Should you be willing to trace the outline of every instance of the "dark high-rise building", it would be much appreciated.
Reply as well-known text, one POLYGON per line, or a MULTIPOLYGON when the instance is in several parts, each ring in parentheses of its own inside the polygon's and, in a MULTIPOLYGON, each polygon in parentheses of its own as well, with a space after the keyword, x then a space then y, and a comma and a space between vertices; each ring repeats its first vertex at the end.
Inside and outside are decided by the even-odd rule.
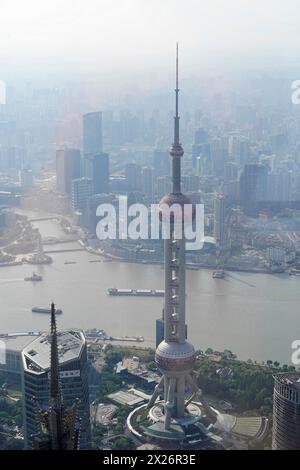
POLYGON ((274 385, 273 408, 273 424, 272 447, 273 450, 300 450, 300 373, 279 373, 274 376, 275 383, 274 385))
POLYGON ((163 150, 155 149, 153 153, 153 161, 154 175, 155 177, 170 176, 170 161, 168 153, 166 150, 163 150))
POLYGON ((141 191, 142 175, 141 170, 141 166, 135 163, 128 163, 125 168, 125 177, 130 191, 141 191))
POLYGON ((272 147, 275 154, 280 156, 284 156, 288 150, 288 138, 286 134, 284 133, 280 133, 272 137, 272 147))
POLYGON ((196 168, 197 164, 197 158, 201 155, 207 159, 210 159, 210 145, 208 141, 209 137, 207 133, 203 128, 200 128, 196 130, 195 134, 194 143, 192 147, 192 162, 193 168, 196 168))
POLYGON ((73 211, 82 210, 86 209, 88 199, 93 195, 93 183, 90 178, 82 177, 83 178, 74 179, 72 182, 72 188, 71 207, 73 211))
POLYGON ((199 128, 195 131, 195 135, 194 140, 195 145, 200 145, 208 141, 208 135, 204 128, 199 128))
POLYGON ((6 227, 7 217, 7 210, 6 206, 1 207, 0 205, 0 233, 6 227))
POLYGON ((215 137, 210 140, 210 146, 212 165, 213 175, 216 176, 223 176, 224 172, 224 163, 222 151, 222 142, 220 138, 219 137, 215 137))
POLYGON ((165 194, 171 191, 171 178, 168 176, 164 176, 162 177, 157 177, 156 182, 156 188, 155 193, 158 198, 160 198, 165 194))
POLYGON ((102 154, 97 154, 92 157, 92 177, 94 192, 94 194, 105 194, 109 192, 109 155, 106 153, 100 153, 102 154))
POLYGON ((226 215, 226 203, 225 198, 223 194, 219 193, 215 195, 214 202, 214 237, 217 245, 217 249, 221 251, 225 249, 227 245, 227 238, 226 215))
POLYGON ((163 310, 162 318, 158 318, 156 321, 156 348, 164 339, 164 312, 163 310))
POLYGON ((231 146, 232 152, 232 156, 238 164, 242 167, 248 163, 251 154, 250 147, 250 143, 249 139, 237 136, 233 136, 231 146))
POLYGON ((195 192, 195 193, 199 191, 200 183, 200 179, 198 175, 187 175, 182 177, 182 182, 184 191, 190 193, 195 192))
POLYGON ((89 232, 94 235, 96 234, 96 228, 98 223, 100 219, 96 214, 98 206, 102 204, 113 204, 116 198, 113 194, 95 194, 87 200, 87 206, 85 210, 85 218, 84 216, 85 225, 89 232))
POLYGON ((229 161, 225 163, 225 181, 228 182, 236 181, 238 176, 238 166, 235 162, 229 161))
POLYGON ((22 168, 19 172, 19 178, 21 187, 26 190, 27 189, 31 188, 33 184, 33 173, 31 169, 27 168, 22 168))
POLYGON ((74 330, 57 332, 54 306, 52 303, 51 310, 51 333, 44 333, 24 348, 21 357, 23 403, 25 445, 27 449, 79 449, 85 449, 89 447, 90 439, 90 423, 87 352, 86 340, 82 332, 74 330))
POLYGON ((83 118, 83 150, 84 156, 90 154, 94 155, 97 154, 102 153, 103 149, 102 134, 102 112, 92 112, 84 115, 83 118))
POLYGON ((258 213, 258 203, 266 200, 267 179, 268 175, 268 169, 264 165, 258 164, 246 164, 240 178, 240 204, 243 210, 246 215, 255 217, 258 213))
POLYGON ((103 151, 102 122, 102 112, 93 112, 83 115, 83 167, 84 167, 83 171, 85 176, 93 179, 94 163, 93 163, 95 155, 100 155, 103 151))
POLYGON ((72 180, 80 177, 80 172, 81 160, 80 151, 77 149, 59 149, 56 153, 56 182, 57 190, 62 193, 67 194, 71 194, 72 180))
POLYGON ((141 178, 142 179, 141 184, 141 188, 142 192, 146 199, 146 200, 149 204, 154 202, 154 173, 152 168, 147 167, 143 167, 142 169, 141 178))

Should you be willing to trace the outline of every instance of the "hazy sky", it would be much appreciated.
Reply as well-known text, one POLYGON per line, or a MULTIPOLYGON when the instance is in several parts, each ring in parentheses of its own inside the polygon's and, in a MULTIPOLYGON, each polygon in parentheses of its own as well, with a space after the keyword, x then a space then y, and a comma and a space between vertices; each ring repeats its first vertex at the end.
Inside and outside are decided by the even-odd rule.
POLYGON ((211 66, 228 64, 239 61, 253 63, 257 60, 262 63, 266 61, 272 63, 289 58, 295 63, 300 59, 300 45, 299 22, 300 4, 299 0, 50 0, 0 0, 0 76, 24 69, 25 74, 29 70, 38 70, 42 73, 51 68, 60 70, 63 64, 71 69, 76 68, 83 73, 95 70, 107 75, 122 70, 125 74, 134 71, 138 73, 155 67, 155 71, 159 73, 159 67, 170 68, 173 58, 175 42, 179 40, 182 62, 186 65, 185 73, 211 66))

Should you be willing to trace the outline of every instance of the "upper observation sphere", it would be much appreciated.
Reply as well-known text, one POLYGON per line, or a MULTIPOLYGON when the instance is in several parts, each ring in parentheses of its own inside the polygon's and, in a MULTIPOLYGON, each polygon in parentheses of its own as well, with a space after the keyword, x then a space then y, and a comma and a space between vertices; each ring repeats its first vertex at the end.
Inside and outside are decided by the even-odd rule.
POLYGON ((186 224, 192 223, 195 216, 195 207, 189 197, 181 193, 171 193, 166 195, 160 200, 159 207, 159 213, 161 221, 168 221, 169 209, 172 208, 172 212, 170 214, 170 221, 175 223, 183 221, 186 224))

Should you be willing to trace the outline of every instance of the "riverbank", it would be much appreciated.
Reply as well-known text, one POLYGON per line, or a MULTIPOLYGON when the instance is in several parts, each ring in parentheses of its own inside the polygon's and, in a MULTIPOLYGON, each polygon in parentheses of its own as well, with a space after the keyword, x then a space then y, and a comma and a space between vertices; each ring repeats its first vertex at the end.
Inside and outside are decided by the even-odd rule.
MULTIPOLYGON (((147 264, 152 265, 165 266, 163 261, 153 261, 146 259, 142 260, 130 259, 119 257, 107 252, 102 251, 97 253, 97 250, 91 248, 86 250, 91 253, 109 258, 113 260, 116 260, 120 262, 138 264, 147 264)), ((283 272, 275 272, 270 270, 255 268, 250 269, 241 267, 231 267, 233 266, 227 267, 226 265, 221 268, 230 272, 234 272, 264 274, 271 274, 275 275, 283 272)), ((212 271, 216 269, 214 266, 196 263, 192 264, 193 263, 186 263, 186 270, 199 270, 204 269, 212 271)))
MULTIPOLYGON (((88 242, 87 233, 82 229, 78 227, 73 227, 70 217, 66 215, 65 216, 52 214, 36 214, 32 212, 28 215, 22 210, 20 216, 28 230, 32 223, 36 224, 51 221, 58 224, 61 229, 64 236, 56 237, 50 236, 46 233, 44 237, 46 244, 63 244, 76 242, 89 253, 94 255, 103 257, 125 263, 144 264, 163 266, 163 260, 144 258, 130 258, 111 252, 107 243, 104 243, 104 248, 95 248, 88 242), (84 235, 85 239, 82 238, 84 235)), ((221 268, 230 272, 239 272, 263 274, 279 274, 269 269, 255 267, 235 266, 225 265, 221 268)), ((189 262, 187 258, 186 270, 202 270, 200 269, 215 270, 215 264, 189 262)), ((20 252, 22 243, 18 249, 18 255, 14 261, 8 265, 6 260, 2 266, 13 266, 18 264, 21 260, 21 256, 25 256, 28 252, 26 249, 22 255, 20 252), (15 260, 17 263, 13 264, 15 260)), ((63 251, 68 252, 74 251, 75 249, 70 250, 61 248, 59 252, 63 251)), ((55 250, 47 250, 46 252, 53 253, 58 252, 55 250)), ((0 267, 2 265, 0 261, 0 267)))
MULTIPOLYGON (((91 247, 87 245, 81 240, 79 240, 80 245, 85 247, 88 252, 99 256, 103 256, 121 262, 127 263, 146 264, 164 266, 164 262, 155 260, 143 259, 129 259, 125 257, 117 256, 113 254, 102 249, 96 249, 91 247)), ((228 266, 225 265, 221 268, 230 272, 240 272, 262 274, 279 274, 270 270, 259 268, 248 268, 228 266)), ((187 262, 186 269, 191 270, 199 270, 203 269, 214 270, 215 266, 197 263, 191 263, 187 262)))

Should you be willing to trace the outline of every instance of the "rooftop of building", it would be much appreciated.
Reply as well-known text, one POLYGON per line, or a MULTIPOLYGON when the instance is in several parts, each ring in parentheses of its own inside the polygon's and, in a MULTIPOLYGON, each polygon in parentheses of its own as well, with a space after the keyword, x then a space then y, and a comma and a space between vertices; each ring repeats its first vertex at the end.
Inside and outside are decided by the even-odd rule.
MULTIPOLYGON (((51 337, 49 333, 43 333, 24 348, 22 353, 22 357, 24 369, 29 370, 38 374, 50 370, 50 357, 51 337)), ((57 332, 58 353, 60 365, 70 362, 80 357, 82 349, 85 343, 85 338, 82 332, 78 330, 70 330, 66 331, 57 332)))
POLYGON ((214 429, 230 434, 237 437, 248 439, 264 440, 266 436, 269 429, 269 422, 267 418, 259 416, 242 416, 238 417, 230 414, 217 412, 217 420, 214 424, 214 429))
POLYGON ((121 405, 126 405, 130 407, 134 407, 139 406, 144 403, 145 403, 145 398, 141 397, 140 394, 136 394, 136 393, 135 389, 128 390, 124 390, 122 389, 120 390, 115 392, 108 395, 108 398, 112 401, 121 405))
POLYGON ((138 357, 135 356, 131 357, 124 357, 122 361, 118 362, 116 365, 116 374, 120 374, 123 372, 127 372, 135 376, 142 378, 146 381, 150 383, 151 382, 159 382, 160 376, 156 372, 150 371, 144 363, 140 361, 138 357))
POLYGON ((215 238, 211 236, 204 236, 204 243, 216 244, 215 238))
POLYGON ((77 182, 85 182, 87 181, 92 182, 92 179, 88 177, 82 176, 84 177, 80 177, 78 178, 72 179, 72 183, 77 182))
POLYGON ((4 334, 0 335, 0 341, 4 342, 7 351, 12 351, 17 353, 21 353, 24 348, 37 338, 40 334, 41 333, 35 333, 31 332, 33 333, 22 333, 8 334, 4 334))
POLYGON ((299 391, 300 387, 300 372, 293 372, 289 373, 280 373, 276 374, 273 376, 276 381, 282 383, 282 384, 292 386, 298 389, 299 391))

